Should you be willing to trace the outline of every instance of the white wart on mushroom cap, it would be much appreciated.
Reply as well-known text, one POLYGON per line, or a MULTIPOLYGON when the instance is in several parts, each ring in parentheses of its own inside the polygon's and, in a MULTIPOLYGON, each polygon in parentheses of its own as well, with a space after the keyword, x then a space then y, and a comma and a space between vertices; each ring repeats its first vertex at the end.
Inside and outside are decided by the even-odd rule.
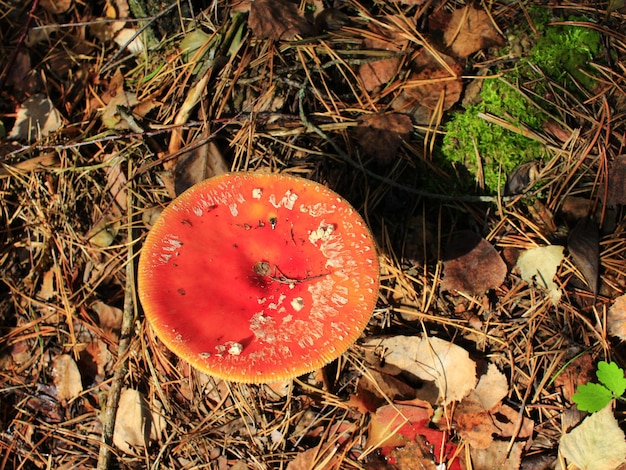
POLYGON ((138 278, 140 299, 147 317, 159 338, 174 352, 200 370, 227 380, 252 383, 271 382, 297 376, 320 367, 341 355, 357 339, 368 322, 377 299, 379 267, 374 241, 363 219, 343 198, 323 186, 305 179, 275 174, 234 173, 211 178, 189 189, 166 208, 148 235, 141 254, 138 278))

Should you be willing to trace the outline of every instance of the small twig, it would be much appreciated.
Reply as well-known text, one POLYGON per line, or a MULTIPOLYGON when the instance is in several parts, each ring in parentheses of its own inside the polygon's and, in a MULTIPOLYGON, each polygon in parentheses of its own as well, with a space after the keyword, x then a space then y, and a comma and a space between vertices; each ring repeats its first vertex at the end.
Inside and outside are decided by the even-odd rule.
MULTIPOLYGON (((133 220, 132 203, 132 191, 128 191, 127 202, 128 226, 127 245, 127 261, 125 273, 126 277, 124 293, 124 306, 122 324, 118 350, 118 358, 106 405, 105 411, 102 420, 102 436, 98 459, 97 470, 108 470, 111 457, 111 449, 117 411, 127 369, 127 355, 134 327, 135 316, 134 261, 132 218, 133 220)), ((131 173, 131 166, 129 162, 128 180, 132 182, 131 173)))

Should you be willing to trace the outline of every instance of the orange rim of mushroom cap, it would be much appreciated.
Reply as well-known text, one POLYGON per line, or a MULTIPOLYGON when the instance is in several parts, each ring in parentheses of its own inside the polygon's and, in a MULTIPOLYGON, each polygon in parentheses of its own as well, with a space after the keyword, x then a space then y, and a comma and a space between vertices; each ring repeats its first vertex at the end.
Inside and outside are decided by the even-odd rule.
POLYGON ((200 371, 227 380, 250 383, 266 383, 292 378, 317 369, 337 358, 353 344, 367 325, 376 303, 379 278, 379 265, 374 241, 365 223, 356 210, 338 194, 319 184, 297 177, 274 174, 232 173, 208 179, 187 190, 165 209, 147 236, 140 256, 138 278, 139 296, 147 318, 155 333, 167 347, 200 371))

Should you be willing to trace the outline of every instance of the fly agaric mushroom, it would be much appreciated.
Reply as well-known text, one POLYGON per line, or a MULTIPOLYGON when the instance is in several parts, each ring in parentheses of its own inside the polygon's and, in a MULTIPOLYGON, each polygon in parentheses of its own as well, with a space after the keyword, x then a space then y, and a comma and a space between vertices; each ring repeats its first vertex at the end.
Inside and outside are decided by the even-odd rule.
POLYGON ((195 185, 176 199, 163 212, 147 236, 139 263, 138 282, 139 296, 147 318, 156 334, 169 349, 201 371, 226 380, 251 383, 268 383, 295 377, 325 365, 344 353, 359 336, 368 322, 377 299, 379 266, 374 242, 364 221, 349 203, 326 187, 302 178, 273 174, 236 173, 217 176, 195 185))

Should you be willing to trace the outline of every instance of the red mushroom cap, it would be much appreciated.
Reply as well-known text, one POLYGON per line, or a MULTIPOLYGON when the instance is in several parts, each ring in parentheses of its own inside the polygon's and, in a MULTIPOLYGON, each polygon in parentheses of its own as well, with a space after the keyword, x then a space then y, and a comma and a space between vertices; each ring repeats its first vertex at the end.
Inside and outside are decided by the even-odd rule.
POLYGON ((320 367, 340 356, 359 336, 367 324, 377 300, 379 267, 374 241, 364 221, 348 202, 322 185, 300 178, 275 174, 234 173, 211 178, 191 188, 176 199, 165 209, 147 237, 141 253, 138 277, 139 296, 147 318, 159 338, 175 353, 201 371, 227 380, 251 383, 267 383, 295 377, 320 367))

